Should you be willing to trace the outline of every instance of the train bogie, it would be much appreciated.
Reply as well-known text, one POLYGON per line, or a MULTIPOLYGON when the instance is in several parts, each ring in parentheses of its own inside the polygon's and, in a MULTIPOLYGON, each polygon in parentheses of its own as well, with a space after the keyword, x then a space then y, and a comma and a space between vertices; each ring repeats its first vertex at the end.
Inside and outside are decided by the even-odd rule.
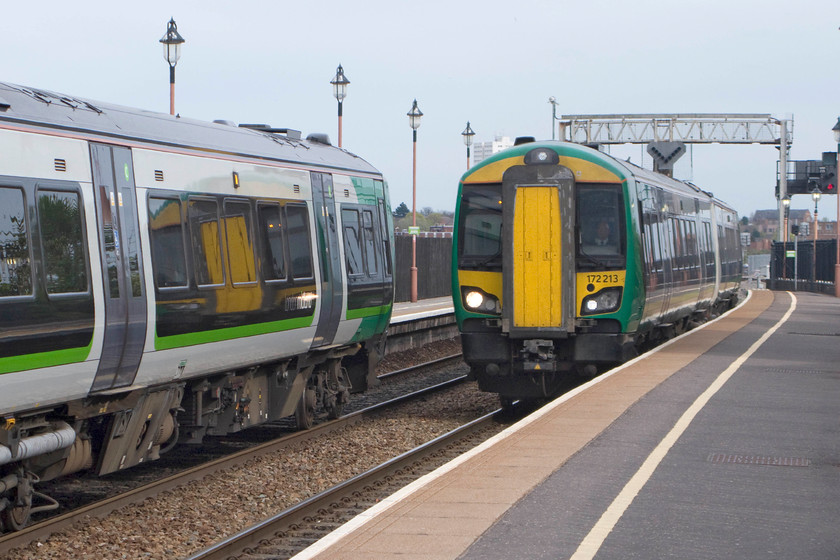
POLYGON ((616 160, 603 153, 577 144, 523 143, 483 161, 464 175, 459 189, 452 271, 453 297, 465 358, 482 389, 500 394, 504 399, 545 397, 555 393, 576 379, 632 357, 647 343, 683 329, 689 322, 730 303, 739 283, 736 264, 740 261, 736 214, 702 190, 616 160))

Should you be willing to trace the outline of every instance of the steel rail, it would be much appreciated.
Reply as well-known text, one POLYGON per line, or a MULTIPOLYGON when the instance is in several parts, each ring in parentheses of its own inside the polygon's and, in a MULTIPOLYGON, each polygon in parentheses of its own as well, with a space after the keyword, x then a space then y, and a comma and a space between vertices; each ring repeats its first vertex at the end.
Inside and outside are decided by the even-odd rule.
POLYGON ((450 355, 419 364, 396 370, 378 375, 377 378, 381 380, 401 375, 436 365, 457 359, 463 357, 462 352, 450 355))

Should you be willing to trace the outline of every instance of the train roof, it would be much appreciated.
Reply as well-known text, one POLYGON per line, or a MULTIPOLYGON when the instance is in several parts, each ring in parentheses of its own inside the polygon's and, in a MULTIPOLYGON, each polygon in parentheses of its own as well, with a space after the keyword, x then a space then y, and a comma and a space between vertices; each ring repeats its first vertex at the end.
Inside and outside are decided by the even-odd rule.
POLYGON ((272 128, 266 125, 237 125, 224 121, 208 122, 85 99, 7 83, 0 83, 0 127, 5 123, 51 129, 75 136, 92 136, 107 140, 161 145, 173 148, 190 149, 292 164, 323 167, 336 170, 381 175, 376 169, 362 158, 343 149, 331 146, 324 135, 311 135, 303 140, 298 131, 272 128))
POLYGON ((732 208, 722 201, 714 197, 713 193, 704 190, 692 183, 675 179, 654 171, 643 168, 630 162, 618 159, 609 154, 582 144, 562 141, 527 141, 519 143, 512 147, 497 153, 482 161, 464 175, 466 177, 478 168, 513 155, 523 155, 532 149, 541 148, 547 148, 552 149, 565 156, 580 157, 602 166, 614 169, 626 177, 639 181, 643 181, 656 186, 660 186, 688 196, 706 198, 718 206, 729 211, 734 212, 732 208))

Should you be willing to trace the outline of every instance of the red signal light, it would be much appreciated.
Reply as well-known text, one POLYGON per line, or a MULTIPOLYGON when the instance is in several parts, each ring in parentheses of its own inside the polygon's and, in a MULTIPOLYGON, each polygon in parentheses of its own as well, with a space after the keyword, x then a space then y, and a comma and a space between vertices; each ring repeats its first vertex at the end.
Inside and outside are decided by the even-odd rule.
POLYGON ((828 194, 829 193, 830 194, 835 192, 835 185, 831 183, 829 183, 826 188, 828 194))

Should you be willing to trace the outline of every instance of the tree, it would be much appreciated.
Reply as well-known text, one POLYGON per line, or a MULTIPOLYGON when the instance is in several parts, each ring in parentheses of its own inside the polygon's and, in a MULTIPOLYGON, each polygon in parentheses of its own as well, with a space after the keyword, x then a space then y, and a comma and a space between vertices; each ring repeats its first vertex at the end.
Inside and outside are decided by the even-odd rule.
POLYGON ((406 204, 402 201, 399 206, 393 211, 393 216, 396 218, 402 218, 406 216, 410 211, 406 204))

